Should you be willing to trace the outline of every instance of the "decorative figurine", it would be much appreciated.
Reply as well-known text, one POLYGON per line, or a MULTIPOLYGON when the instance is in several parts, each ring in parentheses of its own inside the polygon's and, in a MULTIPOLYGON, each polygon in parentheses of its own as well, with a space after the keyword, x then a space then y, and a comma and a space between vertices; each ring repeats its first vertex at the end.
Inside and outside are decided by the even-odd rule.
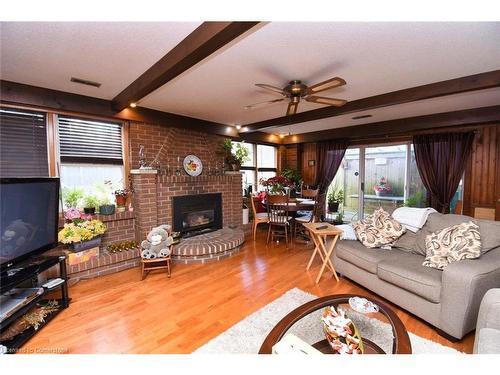
POLYGON ((139 169, 147 169, 145 156, 145 152, 144 145, 140 145, 139 154, 139 165, 140 165, 139 169))

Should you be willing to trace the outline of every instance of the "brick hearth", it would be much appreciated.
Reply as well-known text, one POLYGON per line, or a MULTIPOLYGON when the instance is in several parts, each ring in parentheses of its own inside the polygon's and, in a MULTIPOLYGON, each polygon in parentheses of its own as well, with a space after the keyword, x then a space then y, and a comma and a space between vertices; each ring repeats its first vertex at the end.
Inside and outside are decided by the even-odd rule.
POLYGON ((240 228, 230 229, 232 228, 225 228, 220 230, 200 235, 182 240, 179 244, 174 246, 172 254, 172 259, 177 262, 186 263, 199 262, 204 263, 208 261, 217 260, 230 256, 239 251, 240 246, 244 241, 244 231, 240 228))

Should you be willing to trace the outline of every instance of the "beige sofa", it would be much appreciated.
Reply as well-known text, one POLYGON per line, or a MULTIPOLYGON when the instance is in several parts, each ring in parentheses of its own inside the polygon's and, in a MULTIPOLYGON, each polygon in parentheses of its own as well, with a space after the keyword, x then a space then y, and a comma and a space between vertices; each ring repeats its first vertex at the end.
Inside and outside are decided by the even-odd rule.
POLYGON ((475 328, 481 299, 488 289, 500 287, 500 222, 475 219, 460 215, 444 215, 436 213, 430 215, 425 226, 415 234, 408 232, 397 241, 391 250, 365 248, 359 241, 340 240, 332 257, 336 269, 339 273, 423 319, 438 329, 439 333, 450 339, 460 339, 475 328), (425 252, 425 236, 437 230, 472 219, 479 225, 482 243, 482 256, 474 260, 464 260, 450 264, 443 271, 422 266, 425 252))

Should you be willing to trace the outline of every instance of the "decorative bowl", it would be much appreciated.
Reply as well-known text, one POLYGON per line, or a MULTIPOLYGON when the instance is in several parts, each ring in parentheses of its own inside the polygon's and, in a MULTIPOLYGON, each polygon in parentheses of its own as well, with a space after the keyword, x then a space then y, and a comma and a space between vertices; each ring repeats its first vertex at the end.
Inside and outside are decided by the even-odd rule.
POLYGON ((345 311, 339 307, 336 311, 335 306, 329 306, 324 309, 322 314, 323 330, 332 350, 336 353, 341 354, 363 354, 364 351, 363 342, 359 331, 353 322, 345 315, 345 311))

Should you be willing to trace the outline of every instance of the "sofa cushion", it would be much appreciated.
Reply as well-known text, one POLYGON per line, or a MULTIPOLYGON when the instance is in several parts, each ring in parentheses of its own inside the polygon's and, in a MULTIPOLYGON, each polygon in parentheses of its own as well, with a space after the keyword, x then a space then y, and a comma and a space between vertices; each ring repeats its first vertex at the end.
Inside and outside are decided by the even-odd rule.
POLYGON ((456 225, 473 220, 473 218, 468 216, 463 215, 449 214, 433 213, 428 216, 426 223, 422 229, 416 233, 416 241, 415 246, 414 253, 419 255, 426 256, 426 248, 425 241, 427 236, 433 233, 454 225, 456 225))
POLYGON ((400 251, 394 250, 385 250, 377 248, 368 248, 366 247, 358 241, 342 241, 338 242, 334 251, 338 257, 361 268, 366 271, 375 274, 377 273, 377 263, 382 260, 390 256, 394 256, 394 252, 400 253, 400 251))
POLYGON ((477 334, 479 335, 477 341, 478 339, 477 354, 500 354, 500 330, 492 328, 482 328, 477 334))
MULTIPOLYGON (((481 237, 482 246, 481 247, 481 253, 483 254, 495 248, 500 247, 500 222, 496 221, 477 219, 464 215, 432 213, 430 214, 426 223, 422 229, 416 233, 416 237, 415 246, 412 252, 426 257, 425 238, 432 233, 448 227, 470 221, 477 223, 481 237)), ((407 235, 406 234, 400 238, 402 239, 407 235)))
POLYGON ((422 257, 418 255, 402 252, 396 257, 389 257, 379 262, 377 266, 377 274, 380 279, 390 283, 415 294, 431 302, 436 303, 440 303, 441 284, 442 272, 438 270, 422 266, 422 257))
POLYGON ((484 220, 474 220, 479 225, 479 229, 481 236, 481 242, 482 244, 481 249, 481 253, 483 254, 495 248, 500 247, 500 221, 484 220))
POLYGON ((353 227, 357 237, 362 244, 367 247, 374 248, 393 243, 397 239, 405 233, 406 229, 399 222, 391 217, 389 213, 380 208, 376 210, 373 214, 353 224, 353 227))
POLYGON ((408 230, 407 229, 406 233, 396 240, 392 246, 394 248, 396 248, 402 251, 413 253, 415 250, 417 238, 417 234, 414 233, 408 230))
POLYGON ((471 221, 452 226, 433 233, 426 237, 426 249, 427 255, 422 265, 428 267, 440 269, 444 269, 449 263, 466 259, 473 259, 477 258, 481 255, 480 251, 481 247, 481 239, 479 231, 479 226, 471 221))

